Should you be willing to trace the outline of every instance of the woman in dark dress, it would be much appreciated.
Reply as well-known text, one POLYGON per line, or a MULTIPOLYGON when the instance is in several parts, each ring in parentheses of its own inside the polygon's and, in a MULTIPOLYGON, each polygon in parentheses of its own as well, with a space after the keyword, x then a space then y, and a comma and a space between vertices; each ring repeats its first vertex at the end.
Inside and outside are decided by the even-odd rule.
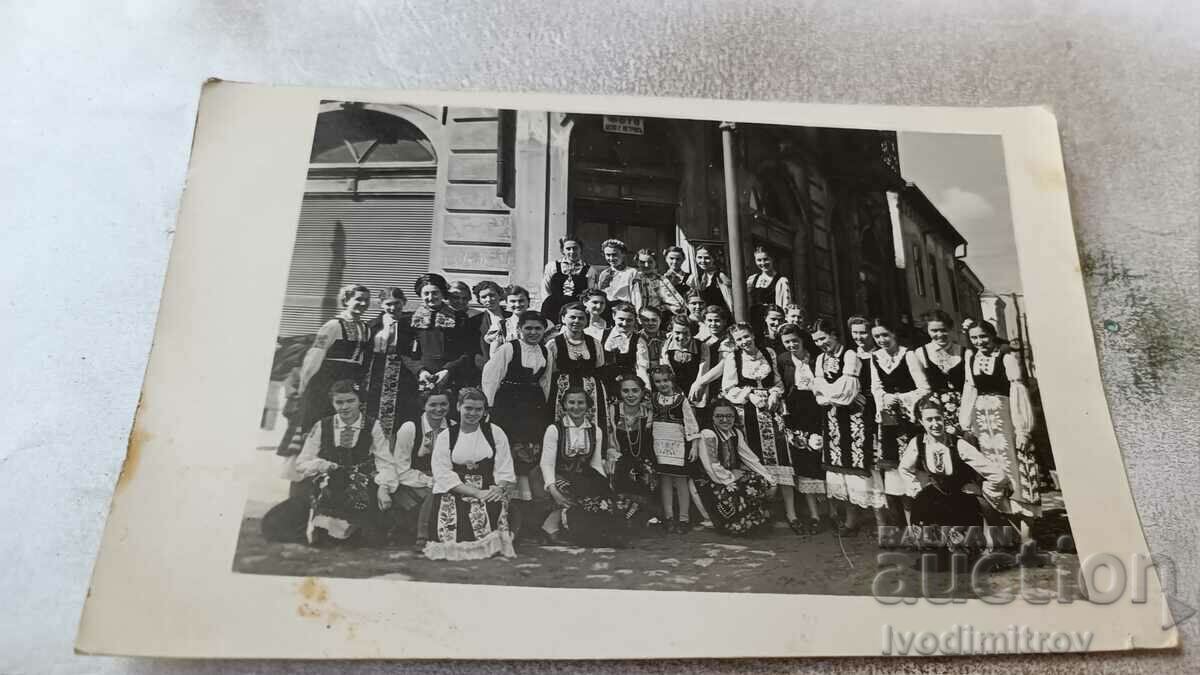
MULTIPOLYGON (((640 512, 645 513, 654 507, 654 499, 659 483, 656 467, 651 428, 651 416, 647 395, 648 389, 639 377, 632 375, 625 375, 618 380, 618 400, 613 404, 609 419, 609 454, 613 487, 618 496, 618 501, 624 500, 637 505, 640 512)), ((627 520, 633 516, 632 512, 626 514, 627 520)))
POLYGON ((339 290, 338 299, 343 309, 337 317, 327 322, 318 330, 313 344, 306 354, 301 369, 298 393, 302 402, 301 430, 306 434, 316 422, 334 413, 329 397, 329 388, 334 381, 349 380, 361 384, 365 378, 369 358, 372 351, 369 325, 361 318, 370 305, 370 289, 360 285, 346 285, 339 290))
POLYGON ((914 406, 930 392, 923 371, 916 362, 914 354, 898 343, 894 330, 887 322, 877 318, 872 321, 872 337, 879 348, 872 353, 872 389, 879 425, 880 453, 876 466, 881 470, 891 526, 907 526, 912 500, 919 486, 906 481, 898 470, 900 455, 908 442, 920 428, 916 421, 914 406))
POLYGON ((402 313, 407 298, 400 288, 389 287, 378 294, 382 312, 370 325, 370 336, 373 352, 368 373, 366 391, 366 413, 380 422, 387 437, 391 440, 404 422, 416 419, 421 414, 417 393, 417 379, 404 360, 411 354, 414 336, 409 325, 409 318, 402 313))
POLYGON ((582 244, 578 239, 560 239, 560 251, 563 257, 559 260, 548 263, 544 271, 542 287, 543 301, 540 312, 548 319, 559 316, 561 308, 568 303, 578 300, 582 292, 596 285, 596 274, 582 258, 582 244))
POLYGON ((923 373, 931 392, 942 406, 946 416, 947 433, 969 433, 969 429, 958 429, 957 425, 965 376, 965 367, 963 359, 963 347, 951 338, 954 322, 946 313, 940 310, 934 310, 922 316, 929 342, 913 352, 915 364, 923 373))
POLYGON ((419 361, 418 386, 419 390, 431 390, 435 388, 444 388, 452 393, 463 384, 462 378, 469 377, 473 356, 476 350, 475 338, 471 333, 466 312, 454 310, 447 302, 448 284, 441 275, 430 273, 418 278, 414 287, 422 303, 410 318, 410 326, 415 337, 416 357, 419 361))
POLYGON ((701 294, 704 299, 706 306, 716 305, 722 307, 727 311, 732 311, 732 283, 728 275, 722 271, 718 260, 719 250, 706 245, 702 245, 696 249, 696 273, 692 279, 693 289, 701 294))
POLYGON ((809 513, 809 521, 804 531, 808 534, 815 534, 821 531, 821 510, 818 500, 826 494, 825 470, 822 465, 824 409, 816 402, 813 386, 816 376, 812 367, 816 355, 805 347, 809 341, 803 329, 795 324, 784 324, 779 331, 780 342, 785 351, 779 358, 779 367, 785 389, 783 419, 796 480, 795 488, 805 499, 809 513))
POLYGON ((747 443, 745 435, 736 428, 737 406, 724 400, 718 400, 712 406, 712 428, 703 430, 698 441, 701 470, 693 480, 697 496, 717 531, 733 535, 747 535, 769 523, 771 519, 770 500, 775 488, 775 478, 760 462, 747 443))
POLYGON ((774 305, 780 308, 786 308, 791 302, 790 281, 776 270, 774 257, 763 247, 759 246, 754 249, 754 259, 759 271, 746 279, 751 323, 760 335, 766 334, 764 322, 767 305, 774 305))
POLYGON ((518 316, 521 338, 500 345, 484 367, 482 375, 483 391, 491 405, 490 421, 504 429, 508 437, 516 476, 516 486, 512 496, 513 532, 520 537, 528 505, 534 498, 530 475, 540 461, 542 436, 551 419, 547 401, 550 388, 551 366, 548 349, 541 344, 546 322, 539 312, 525 311, 518 316))
POLYGON ((548 402, 552 407, 554 418, 561 419, 563 414, 562 399, 568 389, 577 388, 586 392, 592 405, 588 412, 589 419, 604 429, 607 425, 607 411, 605 406, 598 404, 606 400, 606 393, 601 377, 605 363, 605 355, 599 341, 584 332, 588 325, 588 312, 581 302, 573 302, 563 306, 560 312, 561 332, 547 345, 551 362, 551 386, 548 402))
POLYGON ((683 315, 677 315, 670 321, 668 334, 661 355, 661 363, 670 368, 674 375, 674 379, 679 390, 689 396, 699 419, 707 419, 704 410, 707 403, 707 390, 697 391, 697 396, 691 397, 694 385, 700 376, 710 370, 710 349, 695 337, 700 327, 683 315))
MULTIPOLYGON (((741 424, 750 448, 777 483, 789 487, 794 485, 794 469, 783 429, 777 422, 785 389, 779 370, 777 356, 772 348, 757 346, 752 327, 746 323, 736 323, 729 331, 737 347, 724 362, 722 381, 723 397, 738 406, 741 424)), ((804 531, 797 519, 793 489, 781 490, 788 524, 799 535, 804 531)))
POLYGON ((826 474, 827 496, 845 503, 845 520, 837 527, 840 535, 852 534, 859 528, 858 509, 875 508, 883 504, 881 482, 875 469, 876 443, 873 405, 869 406, 869 392, 863 393, 864 378, 860 372, 870 364, 862 362, 857 351, 843 346, 835 331, 833 322, 823 318, 813 324, 811 335, 817 347, 821 349, 814 368, 816 377, 813 386, 817 401, 825 410, 823 449, 826 474))
POLYGON ((583 389, 572 388, 565 391, 560 404, 565 414, 545 429, 540 466, 546 491, 558 506, 546 519, 543 529, 552 541, 563 544, 564 540, 580 545, 593 546, 621 545, 625 522, 605 473, 603 456, 604 432, 589 418, 589 412, 596 404, 583 389))
POLYGON ((667 265, 667 270, 663 275, 664 279, 669 282, 678 294, 686 300, 689 294, 693 290, 690 281, 691 273, 685 269, 686 259, 686 254, 680 246, 670 246, 664 250, 664 258, 667 265))

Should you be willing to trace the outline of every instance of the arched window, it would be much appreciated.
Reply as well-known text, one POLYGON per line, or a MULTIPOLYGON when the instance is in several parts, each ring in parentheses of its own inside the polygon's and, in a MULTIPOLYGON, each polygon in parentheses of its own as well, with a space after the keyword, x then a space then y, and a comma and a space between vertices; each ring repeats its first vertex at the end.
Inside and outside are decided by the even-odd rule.
POLYGON ((322 113, 318 116, 309 163, 320 166, 343 165, 436 164, 436 153, 430 140, 414 125, 401 117, 351 104, 344 104, 341 109, 322 113))

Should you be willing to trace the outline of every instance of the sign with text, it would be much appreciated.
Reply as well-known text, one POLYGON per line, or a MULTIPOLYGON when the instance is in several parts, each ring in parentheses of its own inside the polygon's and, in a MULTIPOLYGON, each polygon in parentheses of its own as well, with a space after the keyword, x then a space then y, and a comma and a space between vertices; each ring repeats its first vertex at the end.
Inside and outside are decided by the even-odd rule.
POLYGON ((632 135, 644 135, 644 120, 640 117, 616 116, 609 116, 607 115, 603 117, 603 131, 611 133, 616 133, 632 135))

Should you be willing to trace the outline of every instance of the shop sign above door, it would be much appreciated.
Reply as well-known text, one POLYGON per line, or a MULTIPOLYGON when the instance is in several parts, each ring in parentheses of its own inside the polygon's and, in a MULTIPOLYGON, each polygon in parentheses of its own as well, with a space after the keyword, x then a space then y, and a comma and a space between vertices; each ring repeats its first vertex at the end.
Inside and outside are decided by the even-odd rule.
POLYGON ((643 118, 639 117, 617 116, 609 116, 607 115, 603 117, 603 131, 611 133, 616 133, 632 135, 644 135, 644 123, 643 118))

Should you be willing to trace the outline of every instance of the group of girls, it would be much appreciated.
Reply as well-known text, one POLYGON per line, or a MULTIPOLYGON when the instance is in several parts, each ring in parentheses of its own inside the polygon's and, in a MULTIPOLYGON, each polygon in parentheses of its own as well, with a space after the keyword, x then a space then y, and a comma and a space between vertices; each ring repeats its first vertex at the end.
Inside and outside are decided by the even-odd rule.
POLYGON ((732 286, 710 247, 697 248, 693 273, 678 246, 663 251, 668 269, 660 273, 655 253, 642 248, 630 267, 624 243, 609 239, 602 246, 607 267, 596 269, 583 262, 581 241, 563 240, 561 259, 546 265, 541 312, 531 310, 528 290, 484 281, 472 289, 434 274, 423 275, 413 287, 421 304, 408 315, 403 290, 390 287, 378 295, 381 313, 368 323, 369 289, 351 285, 340 290, 341 313, 321 327, 298 372, 296 440, 281 444, 294 496, 268 513, 262 529, 269 538, 320 543, 349 539, 381 542, 406 529, 424 555, 442 560, 514 555, 513 539, 619 545, 639 526, 656 520, 667 533, 686 532, 697 518, 728 534, 747 534, 770 522, 775 498, 794 533, 813 534, 826 527, 825 510, 841 535, 860 527, 859 509, 889 507, 876 517, 882 523, 907 523, 920 485, 900 464, 917 431, 916 402, 931 395, 948 417, 957 416, 984 453, 1003 463, 1011 488, 1003 501, 1008 514, 1028 519, 1038 513, 1037 475, 1028 441, 1033 419, 1017 361, 998 351, 994 330, 984 321, 971 328, 971 350, 952 343, 949 317, 934 314, 925 321, 930 343, 912 352, 899 345, 887 322, 854 318, 847 324, 853 347, 845 347, 834 324, 825 318, 808 324, 766 250, 755 250, 756 273, 745 281, 751 300, 751 323, 732 323, 732 286), (808 518, 799 516, 796 494, 802 495, 808 518), (468 313, 472 295, 483 310, 468 313))

